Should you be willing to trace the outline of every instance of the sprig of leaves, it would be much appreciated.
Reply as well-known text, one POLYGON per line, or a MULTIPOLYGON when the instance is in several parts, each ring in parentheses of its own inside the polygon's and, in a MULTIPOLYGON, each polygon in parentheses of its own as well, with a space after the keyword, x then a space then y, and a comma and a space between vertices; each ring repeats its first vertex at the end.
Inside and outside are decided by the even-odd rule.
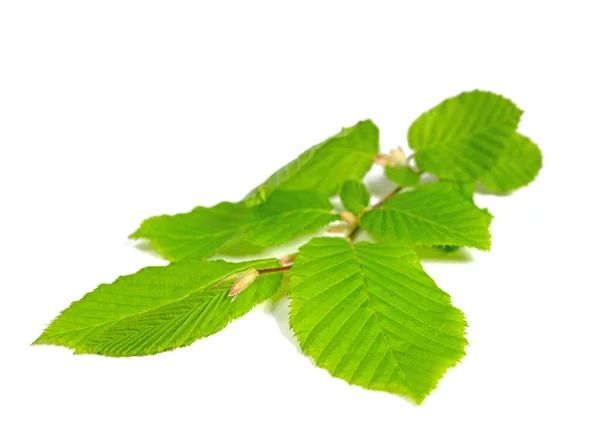
POLYGON ((291 300, 290 324, 304 353, 333 375, 361 387, 407 396, 419 404, 433 390, 441 377, 465 355, 465 315, 451 304, 451 298, 422 269, 418 253, 420 247, 435 247, 449 252, 464 246, 489 251, 491 213, 477 207, 473 198, 479 184, 490 192, 506 194, 530 183, 541 169, 542 157, 537 145, 516 130, 522 113, 513 102, 497 94, 475 90, 450 98, 420 116, 409 128, 408 144, 415 152, 407 158, 400 148, 386 154, 379 153, 379 130, 371 120, 364 120, 311 148, 266 179, 239 202, 224 202, 212 207, 198 207, 187 213, 157 216, 145 220, 130 238, 148 240, 171 264, 161 267, 150 267, 98 287, 62 312, 33 344, 51 344, 72 348, 76 354, 85 353, 119 357, 149 355, 182 347, 213 334, 260 303, 275 296, 286 280, 291 300), (329 231, 343 233, 344 237, 315 237, 299 248, 297 254, 277 259, 230 262, 209 259, 224 251, 235 251, 238 245, 251 245, 257 250, 283 244, 340 220, 329 231), (361 181, 374 162, 385 166, 384 175, 399 186, 371 206, 371 193, 361 181), (345 210, 336 213, 328 199, 339 194, 345 210), (354 242, 362 230, 372 237, 370 242, 354 242))

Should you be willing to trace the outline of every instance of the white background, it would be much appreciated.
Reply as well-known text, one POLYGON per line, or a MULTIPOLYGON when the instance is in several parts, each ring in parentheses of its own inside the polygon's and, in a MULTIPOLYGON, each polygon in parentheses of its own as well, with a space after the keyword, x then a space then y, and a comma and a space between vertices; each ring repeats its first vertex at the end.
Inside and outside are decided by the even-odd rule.
POLYGON ((18 1, 0 1, 0 432, 352 431, 463 432, 599 431, 599 343, 598 222, 599 109, 598 14, 593 1, 412 2, 296 2, 18 1), (478 197, 478 203, 494 213, 492 253, 473 252, 470 263, 425 263, 426 268, 468 316, 470 345, 464 362, 450 371, 420 408, 392 395, 367 391, 332 378, 301 355, 287 332, 285 305, 259 308, 218 334, 184 349, 147 358, 118 359, 73 355, 65 348, 28 346, 57 313, 100 283, 164 261, 136 249, 126 238, 144 217, 239 199, 269 174, 309 146, 366 117, 380 126, 382 150, 405 144, 406 129, 417 116, 446 97, 475 88, 491 90, 512 98, 525 111, 520 130, 541 145, 545 165, 535 184, 508 197, 478 197))

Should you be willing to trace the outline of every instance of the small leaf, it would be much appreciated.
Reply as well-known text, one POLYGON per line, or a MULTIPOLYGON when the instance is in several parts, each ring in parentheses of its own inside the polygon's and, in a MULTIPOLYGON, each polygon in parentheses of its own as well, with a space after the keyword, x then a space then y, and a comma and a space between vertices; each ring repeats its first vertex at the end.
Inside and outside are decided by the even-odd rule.
POLYGON ((386 166, 384 172, 387 178, 401 186, 405 187, 414 186, 419 184, 421 179, 419 174, 414 171, 408 166, 402 167, 398 167, 386 166))
POLYGON ((450 299, 423 270, 415 253, 408 244, 397 242, 374 244, 366 243, 350 244, 347 240, 338 238, 317 238, 302 247, 292 270, 289 292, 291 300, 290 324, 304 353, 312 357, 317 365, 349 383, 369 389, 410 396, 419 404, 434 389, 446 370, 454 366, 464 356, 466 323, 462 312, 451 305, 450 299))
POLYGON ((411 126, 408 133, 409 146, 416 151, 415 157, 418 167, 441 178, 461 181, 476 180, 496 164, 505 147, 506 142, 517 128, 522 112, 513 102, 499 95, 489 92, 477 90, 463 93, 448 99, 420 116, 411 126))
POLYGON ((268 260, 234 263, 219 261, 204 261, 191 259, 160 267, 148 267, 134 274, 121 277, 111 284, 103 284, 63 311, 34 343, 57 345, 75 349, 75 353, 90 353, 111 356, 133 356, 153 354, 189 345, 198 339, 213 334, 222 329, 231 321, 250 311, 257 304, 271 297, 278 289, 281 283, 281 273, 273 273, 262 275, 238 295, 233 303, 229 295, 232 279, 226 284, 217 285, 224 279, 252 268, 268 268, 277 266, 277 260, 268 260))
POLYGON ((506 146, 495 165, 490 170, 479 176, 479 180, 489 191, 497 193, 506 193, 524 186, 533 181, 542 167, 542 155, 537 145, 527 137, 515 132, 505 144, 506 146))
POLYGON ((339 218, 332 214, 332 205, 328 200, 312 192, 306 191, 276 191, 264 203, 250 209, 244 204, 223 202, 211 208, 197 207, 189 213, 151 217, 143 222, 138 230, 129 237, 134 239, 145 238, 166 258, 172 261, 188 258, 208 258, 221 248, 233 242, 246 242, 259 247, 267 247, 286 243, 300 235, 314 231, 339 218))
POLYGON ((491 242, 489 227, 492 216, 485 210, 480 209, 454 185, 447 183, 423 184, 415 190, 396 195, 386 202, 379 208, 368 211, 362 217, 359 225, 377 239, 401 240, 417 245, 430 246, 445 245, 468 246, 483 250, 489 250, 491 242))
POLYGON ((375 156, 379 149, 379 131, 376 125, 370 120, 364 120, 349 128, 343 128, 341 132, 319 144, 312 147, 273 174, 262 184, 250 192, 245 199, 246 203, 252 206, 262 202, 277 189, 292 190, 313 190, 327 197, 337 194, 345 181, 351 179, 361 179, 371 167, 375 156))
POLYGON ((355 180, 350 180, 343 184, 340 196, 345 209, 355 214, 357 214, 366 208, 369 204, 370 194, 366 187, 362 182, 355 180))

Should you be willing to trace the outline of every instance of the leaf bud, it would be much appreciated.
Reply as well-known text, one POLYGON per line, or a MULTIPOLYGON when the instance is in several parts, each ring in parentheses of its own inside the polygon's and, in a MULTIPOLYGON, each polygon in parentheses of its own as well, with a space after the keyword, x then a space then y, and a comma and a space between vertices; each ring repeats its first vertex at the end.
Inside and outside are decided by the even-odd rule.
POLYGON ((341 211, 340 214, 341 219, 352 225, 353 224, 356 222, 356 217, 353 213, 346 211, 341 211))
POLYGON ((380 153, 375 156, 374 160, 374 164, 382 166, 386 166, 391 165, 393 164, 393 160, 389 155, 381 153, 380 153))
POLYGON ((330 226, 327 231, 332 234, 346 234, 348 231, 350 227, 347 223, 341 223, 339 224, 335 224, 330 226))
POLYGON ((290 255, 286 255, 279 259, 279 264, 283 266, 289 265, 293 263, 294 262, 297 255, 298 254, 288 254, 290 255))
POLYGON ((251 285, 254 281, 260 274, 256 269, 252 268, 244 272, 233 284, 230 289, 229 296, 236 296, 251 285))
POLYGON ((403 150, 399 147, 395 149, 393 149, 390 151, 392 162, 391 166, 396 167, 405 167, 409 164, 408 163, 407 157, 403 150))

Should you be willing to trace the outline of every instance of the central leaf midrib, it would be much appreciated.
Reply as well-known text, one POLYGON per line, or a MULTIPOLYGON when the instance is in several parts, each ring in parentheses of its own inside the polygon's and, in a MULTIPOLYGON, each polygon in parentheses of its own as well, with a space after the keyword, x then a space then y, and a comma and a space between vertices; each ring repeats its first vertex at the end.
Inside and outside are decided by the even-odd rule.
POLYGON ((306 213, 333 215, 330 210, 312 208, 314 209, 308 209, 292 210, 268 216, 261 219, 256 219, 256 220, 244 223, 238 226, 233 226, 229 229, 214 233, 202 234, 177 235, 169 233, 162 234, 155 231, 153 235, 165 238, 179 240, 196 240, 210 238, 216 238, 222 236, 231 234, 239 230, 241 234, 251 228, 267 221, 277 218, 306 213))
MULTIPOLYGON (((87 326, 74 330, 70 330, 51 334, 53 337, 75 332, 78 332, 86 330, 90 328, 98 328, 105 325, 109 325, 114 326, 125 320, 150 313, 163 307, 186 299, 211 287, 218 282, 223 280, 224 277, 215 277, 207 284, 200 288, 194 289, 185 295, 148 309, 116 320, 110 320, 97 324, 87 326)), ((87 335, 78 342, 78 344, 87 339, 87 335)), ((238 272, 233 270, 229 275, 238 272)), ((259 262, 254 264, 264 264, 264 262, 259 262)), ((251 263, 247 264, 251 266, 251 263)), ((215 294, 219 292, 215 292, 215 294)))
POLYGON ((415 392, 411 388, 405 373, 401 366, 400 362, 396 355, 395 351, 389 340, 378 316, 378 311, 374 308, 370 293, 368 289, 368 285, 364 271, 360 262, 359 256, 354 244, 349 243, 350 249, 351 249, 363 283, 364 292, 368 301, 367 305, 376 321, 381 334, 385 342, 389 352, 394 360, 395 365, 398 370, 401 371, 407 385, 405 385, 409 392, 413 393, 415 392))

